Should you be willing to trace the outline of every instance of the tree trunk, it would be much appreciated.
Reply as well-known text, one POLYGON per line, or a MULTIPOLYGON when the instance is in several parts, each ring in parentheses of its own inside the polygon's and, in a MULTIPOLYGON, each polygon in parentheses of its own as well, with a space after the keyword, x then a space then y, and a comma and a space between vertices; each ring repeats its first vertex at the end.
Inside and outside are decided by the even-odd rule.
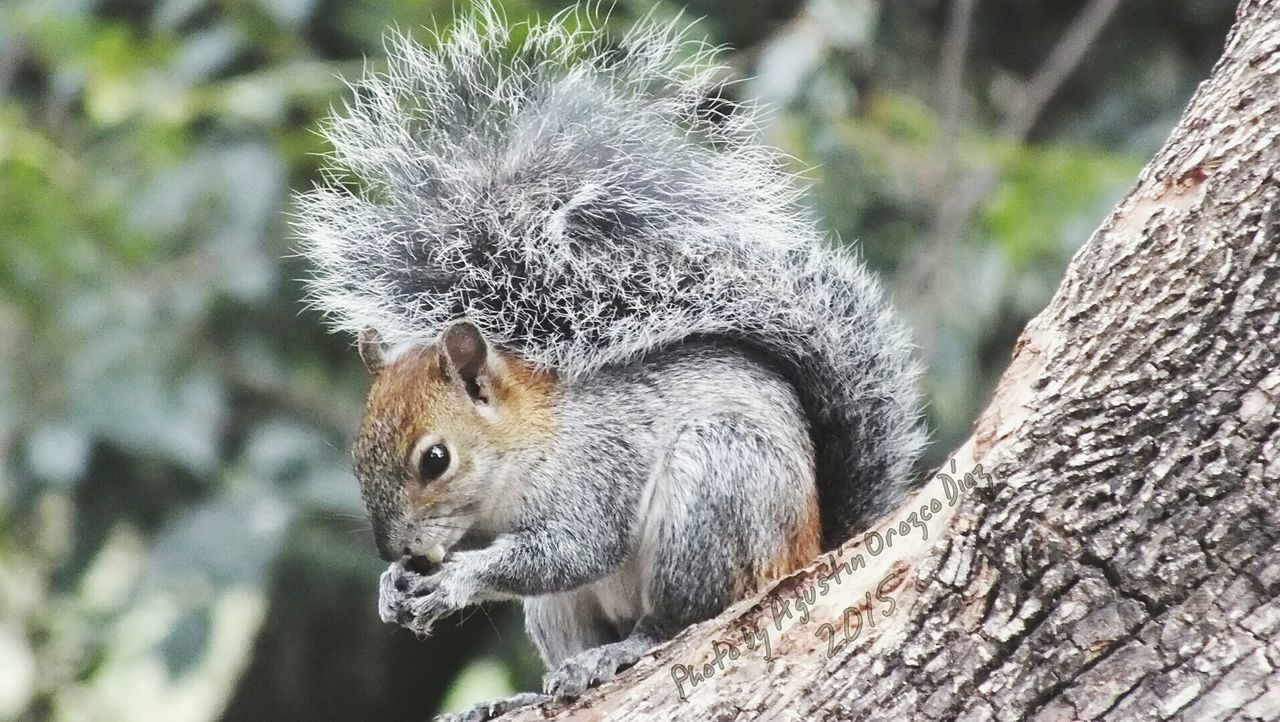
POLYGON ((1052 303, 1025 329, 992 403, 975 424, 975 434, 900 513, 816 564, 779 582, 768 594, 740 603, 647 656, 635 669, 574 702, 520 710, 509 719, 540 719, 553 712, 570 719, 1149 719, 1280 719, 1280 257, 1280 0, 1245 0, 1213 77, 1201 86, 1165 147, 1145 169, 1133 190, 1078 253, 1052 303))

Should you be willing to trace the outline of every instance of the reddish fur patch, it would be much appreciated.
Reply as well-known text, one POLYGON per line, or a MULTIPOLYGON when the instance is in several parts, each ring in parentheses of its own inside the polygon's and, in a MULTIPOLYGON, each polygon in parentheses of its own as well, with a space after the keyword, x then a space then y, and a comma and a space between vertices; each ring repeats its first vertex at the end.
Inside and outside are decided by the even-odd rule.
POLYGON ((363 464, 370 470, 369 477, 391 483, 417 479, 411 456, 419 441, 427 434, 438 436, 456 449, 456 466, 440 484, 411 485, 413 504, 420 508, 430 508, 460 493, 449 480, 464 477, 472 470, 469 452, 481 448, 501 454, 532 445, 553 445, 558 427, 550 399, 556 384, 555 375, 537 369, 512 354, 499 351, 492 353, 483 373, 490 389, 492 413, 481 413, 459 381, 451 376, 439 346, 429 345, 405 351, 375 375, 367 400, 363 425, 354 450, 357 464, 363 464))
POLYGON ((804 512, 804 516, 781 555, 760 565, 748 593, 759 591, 774 581, 813 562, 821 550, 821 529, 816 487, 808 496, 804 512))
MULTIPOLYGON (((390 421, 402 429, 399 440, 405 445, 403 451, 406 455, 420 436, 430 432, 441 433, 443 427, 462 425, 476 427, 480 417, 465 393, 449 375, 439 350, 434 344, 408 351, 377 375, 370 392, 366 412, 369 416, 390 421)), ((498 352, 488 368, 493 397, 492 402, 498 413, 494 422, 485 424, 484 434, 495 441, 502 440, 513 443, 524 441, 549 441, 555 434, 550 399, 555 382, 555 375, 537 369, 512 354, 498 352)))

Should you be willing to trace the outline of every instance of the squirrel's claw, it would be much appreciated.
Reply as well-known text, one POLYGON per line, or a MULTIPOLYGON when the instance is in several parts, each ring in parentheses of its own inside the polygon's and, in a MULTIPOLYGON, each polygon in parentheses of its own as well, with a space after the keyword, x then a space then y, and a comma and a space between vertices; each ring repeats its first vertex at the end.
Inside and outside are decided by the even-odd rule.
POLYGON ((379 615, 383 622, 399 624, 411 630, 421 638, 429 635, 432 626, 437 619, 452 611, 455 607, 448 603, 440 588, 444 571, 429 575, 420 574, 409 567, 406 558, 392 563, 380 577, 379 592, 379 615))
POLYGON ((584 651, 564 661, 555 672, 544 677, 544 688, 547 693, 556 697, 578 697, 589 687, 612 678, 635 663, 644 651, 625 641, 620 643, 608 644, 584 651))

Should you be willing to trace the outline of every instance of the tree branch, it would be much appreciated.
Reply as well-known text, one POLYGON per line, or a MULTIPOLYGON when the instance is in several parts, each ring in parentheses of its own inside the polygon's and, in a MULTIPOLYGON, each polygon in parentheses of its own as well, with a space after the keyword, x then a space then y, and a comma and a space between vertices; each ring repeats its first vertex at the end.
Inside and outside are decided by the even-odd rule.
POLYGON ((1018 103, 1006 118, 1001 128, 1001 135, 1007 139, 1022 140, 1027 136, 1049 101, 1058 91, 1065 80, 1076 68, 1122 0, 1092 0, 1079 14, 1034 75, 1023 87, 1018 103))
MULTIPOLYGON (((975 0, 956 0, 943 55, 944 59, 940 72, 944 84, 942 98, 944 164, 936 209, 930 235, 933 242, 926 247, 907 276, 908 284, 917 297, 935 297, 939 269, 947 266, 974 211, 993 191, 998 180, 997 169, 987 166, 962 176, 956 173, 955 148, 965 52, 975 0)), ((1045 107, 1083 58, 1119 4, 1120 0, 1093 0, 1077 16, 1031 79, 1024 84, 1017 100, 1001 125, 999 135, 1007 141, 1022 142, 1040 117, 1045 107)), ((922 320, 923 345, 932 346, 934 317, 931 313, 922 320)))

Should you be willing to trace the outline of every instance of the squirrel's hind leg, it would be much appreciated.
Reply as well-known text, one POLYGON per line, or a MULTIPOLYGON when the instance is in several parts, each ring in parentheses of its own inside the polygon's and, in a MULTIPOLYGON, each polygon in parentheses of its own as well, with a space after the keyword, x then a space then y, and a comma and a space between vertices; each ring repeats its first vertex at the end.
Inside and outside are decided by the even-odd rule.
POLYGON ((624 640, 588 649, 566 660, 553 672, 544 677, 544 688, 547 693, 556 697, 575 697, 580 695, 589 687, 610 679, 634 665, 642 655, 662 641, 639 628, 624 640))
POLYGON ((811 446, 804 426, 796 417, 775 410, 773 424, 731 412, 688 422, 669 450, 658 476, 654 512, 645 518, 635 552, 651 606, 625 639, 584 650, 564 660, 543 682, 547 692, 556 696, 575 696, 631 667, 646 653, 690 625, 714 616, 734 601, 760 588, 764 583, 816 557, 820 546, 811 446))

